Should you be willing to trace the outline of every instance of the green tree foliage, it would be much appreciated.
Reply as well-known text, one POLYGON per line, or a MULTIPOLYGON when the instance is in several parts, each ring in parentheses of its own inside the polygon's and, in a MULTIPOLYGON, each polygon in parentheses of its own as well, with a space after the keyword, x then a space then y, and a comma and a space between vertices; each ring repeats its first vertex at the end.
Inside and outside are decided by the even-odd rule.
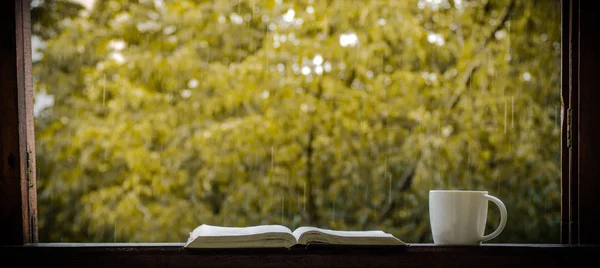
MULTIPOLYGON (((307 0, 221 0, 199 1, 97 0, 93 8, 62 24, 60 34, 50 35, 42 59, 33 67, 37 90, 51 93, 55 103, 36 117, 36 130, 41 240, 48 241, 185 241, 190 230, 201 223, 235 226, 263 224, 310 225, 340 229, 386 229, 406 242, 431 242, 427 198, 429 189, 484 189, 505 201, 509 214, 507 227, 496 242, 559 242, 560 189, 560 1, 466 0, 461 1, 307 0)), ((500 214, 491 207, 488 232, 498 224, 500 214)))
POLYGON ((64 27, 63 22, 67 19, 73 19, 77 17, 84 8, 81 4, 65 0, 30 0, 31 9, 30 13, 31 19, 34 22, 32 26, 32 34, 44 39, 54 38, 59 34, 64 27))

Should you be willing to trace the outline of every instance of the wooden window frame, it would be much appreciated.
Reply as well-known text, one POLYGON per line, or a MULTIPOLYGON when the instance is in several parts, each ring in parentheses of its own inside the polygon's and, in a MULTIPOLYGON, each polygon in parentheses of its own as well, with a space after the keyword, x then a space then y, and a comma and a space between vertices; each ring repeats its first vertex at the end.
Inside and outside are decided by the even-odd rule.
POLYGON ((594 12, 594 1, 562 0, 562 120, 561 157, 562 161, 561 182, 561 244, 487 244, 480 246, 436 246, 429 244, 410 244, 408 248, 316 246, 287 249, 238 249, 184 250, 181 243, 125 243, 121 244, 103 243, 92 244, 38 243, 34 129, 33 118, 33 95, 31 69, 31 30, 29 0, 7 0, 0 2, 0 102, 0 231, 0 263, 16 262, 26 265, 40 262, 46 265, 127 266, 141 264, 150 267, 174 267, 198 265, 211 266, 244 266, 287 267, 320 266, 334 267, 399 266, 472 266, 484 264, 491 267, 522 266, 564 267, 594 261, 600 250, 600 212, 600 153, 600 124, 593 122, 596 117, 600 118, 600 90, 595 87, 600 84, 600 76, 594 72, 600 68, 600 42, 594 28, 600 27, 600 19, 594 12))

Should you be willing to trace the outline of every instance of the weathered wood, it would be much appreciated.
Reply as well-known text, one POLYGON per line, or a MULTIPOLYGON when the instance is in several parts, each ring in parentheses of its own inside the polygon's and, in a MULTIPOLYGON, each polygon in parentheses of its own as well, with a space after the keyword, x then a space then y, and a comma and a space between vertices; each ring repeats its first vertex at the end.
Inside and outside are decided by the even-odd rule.
POLYGON ((29 6, 29 1, 0 1, 0 166, 0 229, 5 232, 0 238, 0 245, 29 243, 36 242, 37 235, 35 186, 33 162, 27 163, 27 151, 31 154, 34 162, 34 150, 31 75, 31 56, 29 6), (28 166, 31 171, 28 178, 28 166))
POLYGON ((19 111, 19 124, 24 126, 20 128, 20 135, 19 139, 21 152, 25 151, 26 156, 25 169, 25 174, 21 176, 21 191, 23 196, 22 201, 28 209, 22 213, 24 220, 24 224, 23 243, 38 243, 37 207, 36 158, 34 127, 34 116, 33 112, 34 100, 34 94, 32 76, 32 54, 30 8, 30 1, 17 1, 16 14, 21 14, 20 19, 16 18, 16 32, 22 33, 16 35, 17 43, 17 69, 19 73, 18 77, 19 101, 25 105, 19 111))
POLYGON ((570 10, 570 1, 563 1, 561 4, 562 8, 561 25, 561 109, 561 194, 561 224, 560 222, 561 243, 568 244, 570 235, 569 236, 570 208, 569 210, 570 169, 569 169, 571 160, 569 148, 570 144, 567 143, 567 135, 568 111, 570 107, 570 85, 569 81, 570 74, 569 70, 570 62, 569 52, 570 46, 569 30, 570 10))
POLYGON ((579 0, 569 1, 568 10, 562 13, 568 13, 569 19, 568 33, 562 33, 569 38, 568 43, 568 59, 569 67, 568 71, 569 95, 569 106, 571 113, 569 117, 571 125, 570 127, 571 145, 569 149, 569 155, 570 159, 569 168, 569 174, 568 178, 562 178, 568 180, 568 196, 569 230, 569 238, 568 243, 573 244, 579 243, 579 231, 578 227, 579 213, 579 186, 578 161, 579 139, 577 139, 579 130, 578 126, 579 120, 578 116, 579 112, 579 104, 578 100, 579 92, 578 74, 579 70, 579 60, 578 56, 579 46, 579 40, 578 36, 579 28, 579 0))
POLYGON ((594 261, 600 252, 600 247, 592 246, 577 246, 504 244, 476 246, 436 246, 424 244, 415 244, 405 248, 395 247, 300 246, 289 249, 183 249, 181 244, 163 245, 141 244, 46 244, 34 246, 17 246, 0 248, 0 257, 2 261, 17 261, 25 266, 88 267, 270 267, 454 267, 575 267, 582 266, 587 262, 594 261), (36 256, 33 259, 27 256, 36 256))
POLYGON ((0 244, 14 244, 21 240, 22 229, 20 185, 19 183, 21 162, 18 144, 19 134, 18 130, 16 70, 16 58, 15 37, 13 33, 15 30, 15 22, 9 18, 14 18, 14 3, 10 1, 3 1, 0 5, 0 34, 2 34, 2 38, 0 38, 0 197, 2 201, 0 204, 1 209, 0 214, 0 229, 7 230, 0 240, 0 244))

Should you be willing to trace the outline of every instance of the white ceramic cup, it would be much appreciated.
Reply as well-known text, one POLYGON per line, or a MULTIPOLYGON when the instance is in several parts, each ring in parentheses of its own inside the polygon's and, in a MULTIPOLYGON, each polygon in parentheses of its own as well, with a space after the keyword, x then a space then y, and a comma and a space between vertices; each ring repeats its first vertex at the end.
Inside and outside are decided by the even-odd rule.
POLYGON ((431 229, 434 242, 437 245, 479 245, 483 242, 497 237, 503 230, 506 224, 507 218, 507 211, 505 206, 501 200, 496 197, 489 195, 487 191, 457 190, 431 190, 429 193, 429 208, 431 229), (499 207, 501 217, 500 222, 496 230, 487 235, 484 234, 487 219, 488 201, 491 201, 499 207))

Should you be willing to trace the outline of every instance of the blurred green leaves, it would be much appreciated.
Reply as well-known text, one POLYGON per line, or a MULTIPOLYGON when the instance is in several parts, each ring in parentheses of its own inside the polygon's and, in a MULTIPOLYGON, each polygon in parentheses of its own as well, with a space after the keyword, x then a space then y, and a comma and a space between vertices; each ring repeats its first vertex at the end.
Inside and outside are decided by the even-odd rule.
MULTIPOLYGON (((484 189, 505 201, 509 214, 506 230, 495 241, 538 243, 559 241, 560 185, 560 4, 556 1, 433 1, 303 0, 129 1, 105 0, 66 23, 52 21, 44 25, 62 25, 57 33, 42 34, 47 43, 41 61, 34 63, 35 88, 53 95, 55 104, 36 117, 36 148, 37 154, 41 241, 185 241, 190 230, 202 223, 237 226, 263 224, 283 224, 292 228, 307 224, 336 229, 386 229, 406 242, 430 242, 427 195, 429 189, 484 189)), ((31 18, 54 18, 75 13, 61 9, 47 9, 49 13, 31 18)), ((494 228, 500 215, 490 209, 489 229, 494 228)))

